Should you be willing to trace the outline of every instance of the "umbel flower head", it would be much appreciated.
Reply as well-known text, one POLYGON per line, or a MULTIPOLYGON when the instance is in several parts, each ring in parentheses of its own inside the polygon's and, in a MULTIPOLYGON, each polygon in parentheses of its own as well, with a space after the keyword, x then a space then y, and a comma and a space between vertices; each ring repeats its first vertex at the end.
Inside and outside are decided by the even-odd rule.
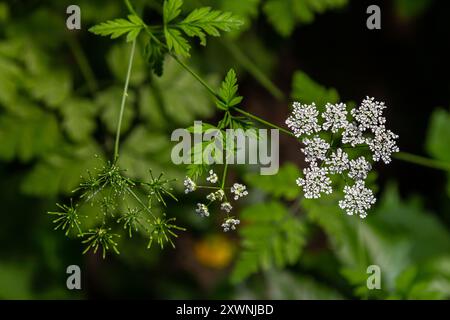
POLYGON ((226 217, 222 226, 223 230, 226 232, 230 230, 235 230, 237 225, 239 224, 239 220, 230 217, 229 215, 233 209, 233 206, 228 199, 228 195, 236 201, 248 195, 247 187, 244 185, 239 183, 235 183, 230 187, 226 188, 223 180, 220 186, 212 186, 219 181, 218 175, 213 170, 209 170, 209 174, 206 178, 206 181, 213 185, 199 185, 190 178, 188 176, 184 181, 185 193, 189 193, 194 191, 204 189, 209 191, 205 199, 209 202, 201 203, 197 203, 196 212, 200 217, 205 218, 210 217, 210 209, 215 203, 219 203, 220 213, 225 213, 226 217))
POLYGON ((305 198, 314 199, 320 198, 324 194, 330 194, 333 190, 332 184, 338 177, 342 177, 346 184, 343 189, 344 199, 339 201, 339 207, 346 211, 349 215, 357 215, 363 218, 367 216, 367 212, 376 201, 372 191, 365 186, 365 181, 373 167, 373 162, 382 161, 387 164, 391 161, 391 155, 399 150, 396 143, 398 136, 386 128, 386 119, 382 114, 387 105, 367 96, 358 107, 348 111, 344 103, 333 104, 327 103, 324 111, 320 114, 314 103, 309 105, 294 102, 292 113, 285 122, 297 138, 301 138, 304 146, 301 150, 309 166, 303 170, 303 176, 296 180, 297 184, 303 188, 305 198))

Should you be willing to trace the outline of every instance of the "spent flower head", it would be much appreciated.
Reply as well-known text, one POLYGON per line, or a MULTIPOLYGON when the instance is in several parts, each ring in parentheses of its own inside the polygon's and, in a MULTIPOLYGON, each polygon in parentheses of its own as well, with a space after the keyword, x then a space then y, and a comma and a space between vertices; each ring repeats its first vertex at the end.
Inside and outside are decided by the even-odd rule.
POLYGON ((66 237, 69 233, 71 229, 76 229, 80 236, 83 233, 80 227, 81 224, 80 217, 77 211, 76 205, 71 204, 70 206, 63 204, 56 203, 57 207, 61 209, 61 211, 53 212, 48 212, 48 214, 57 216, 57 218, 52 222, 56 224, 54 230, 59 230, 57 229, 65 230, 66 237))
POLYGON ((117 242, 113 239, 120 236, 116 234, 111 233, 111 228, 100 227, 95 229, 90 229, 85 235, 89 237, 81 242, 87 244, 87 246, 83 252, 83 254, 87 253, 92 248, 94 255, 100 247, 102 251, 102 257, 105 258, 106 252, 112 249, 116 254, 120 254, 117 242))

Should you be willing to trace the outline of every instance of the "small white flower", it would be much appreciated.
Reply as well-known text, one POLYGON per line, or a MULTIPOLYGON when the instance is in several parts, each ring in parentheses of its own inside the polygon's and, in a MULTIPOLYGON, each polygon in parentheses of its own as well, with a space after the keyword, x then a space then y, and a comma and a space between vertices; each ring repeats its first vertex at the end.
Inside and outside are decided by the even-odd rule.
POLYGON ((232 207, 230 203, 229 202, 225 202, 221 204, 221 210, 223 210, 227 212, 228 214, 232 209, 232 207))
POLYGON ((328 169, 330 173, 335 174, 340 174, 344 171, 349 169, 349 161, 347 153, 345 153, 342 149, 338 148, 336 151, 331 154, 330 158, 329 158, 325 160, 325 164, 328 165, 328 169))
POLYGON ((213 192, 211 193, 209 193, 206 197, 207 200, 211 201, 215 201, 217 199, 215 193, 213 192))
POLYGON ((192 178, 186 177, 184 181, 185 191, 186 194, 192 192, 196 190, 197 186, 193 180, 190 179, 192 178))
POLYGON ((248 192, 246 190, 246 186, 235 182, 231 188, 231 193, 234 193, 234 200, 238 200, 238 199, 247 195, 248 195, 248 192))
POLYGON ((351 113, 352 115, 359 124, 359 129, 362 131, 369 129, 375 130, 378 126, 385 124, 386 120, 383 116, 383 111, 386 107, 384 102, 375 101, 373 97, 366 97, 358 108, 352 110, 351 113))
POLYGON ((228 232, 231 228, 231 230, 235 230, 237 225, 241 224, 240 223, 240 220, 231 218, 229 218, 224 221, 225 222, 221 225, 222 227, 224 232, 228 232))
POLYGON ((336 133, 340 129, 344 128, 348 125, 346 105, 344 103, 334 104, 327 103, 325 107, 327 109, 322 113, 322 117, 326 120, 322 125, 324 130, 328 130, 328 128, 331 128, 331 132, 336 133))
POLYGON ((216 173, 215 174, 213 170, 210 170, 209 172, 209 176, 205 179, 208 181, 213 184, 217 183, 218 179, 218 177, 216 173))
POLYGON ((362 155, 355 160, 351 160, 350 163, 350 169, 348 175, 351 178, 355 180, 361 180, 366 179, 368 173, 372 168, 371 164, 370 164, 362 155))
POLYGON ((197 207, 196 212, 202 217, 208 217, 209 215, 209 211, 207 206, 203 204, 199 203, 197 203, 197 207))
POLYGON ((305 154, 305 161, 310 162, 317 162, 317 160, 325 160, 327 151, 329 150, 330 146, 325 140, 317 136, 316 136, 311 139, 307 138, 303 139, 303 144, 306 146, 300 150, 305 154))
POLYGON ((399 137, 391 131, 386 129, 383 125, 374 129, 374 139, 368 139, 367 143, 370 149, 373 153, 373 160, 376 161, 383 160, 383 162, 387 164, 391 162, 391 157, 392 153, 400 152, 395 140, 399 137))
POLYGON ((318 118, 319 112, 318 112, 314 103, 310 105, 303 105, 298 102, 293 102, 293 110, 291 114, 286 121, 287 126, 291 129, 296 137, 300 137, 303 133, 309 135, 315 132, 319 132, 321 129, 318 123, 318 118))
POLYGON ((352 187, 348 186, 344 186, 344 194, 345 192, 344 200, 340 200, 339 203, 340 208, 344 209, 348 215, 358 214, 361 218, 365 218, 367 216, 367 212, 376 201, 376 199, 373 195, 372 190, 366 188, 363 180, 358 180, 352 187))
POLYGON ((346 127, 342 135, 342 143, 348 143, 352 146, 354 147, 359 144, 363 144, 366 142, 363 136, 362 132, 355 123, 349 123, 346 127))
POLYGON ((330 194, 332 191, 330 178, 327 175, 327 169, 325 168, 318 167, 316 163, 312 163, 310 167, 303 170, 305 178, 298 178, 296 181, 297 184, 302 187, 306 198, 308 199, 319 198, 322 193, 330 194))
POLYGON ((214 193, 216 200, 217 198, 220 202, 222 200, 225 194, 223 190, 221 189, 220 189, 214 193))

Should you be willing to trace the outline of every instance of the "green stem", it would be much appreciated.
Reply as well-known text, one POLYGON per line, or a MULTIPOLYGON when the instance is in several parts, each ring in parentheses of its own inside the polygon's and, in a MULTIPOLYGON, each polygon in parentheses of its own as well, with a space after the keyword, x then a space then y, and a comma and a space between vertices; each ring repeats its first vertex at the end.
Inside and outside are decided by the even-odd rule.
POLYGON ((74 35, 67 37, 68 44, 72 52, 77 63, 84 78, 91 94, 95 94, 98 89, 98 84, 94 73, 84 52, 78 40, 74 35))
POLYGON ((247 117, 252 119, 260 123, 279 130, 284 133, 297 139, 293 133, 283 128, 265 120, 259 117, 245 111, 239 108, 234 108, 232 109, 246 116, 247 117))
MULTIPOLYGON (((280 99, 284 98, 282 91, 265 76, 252 61, 241 52, 237 46, 230 42, 227 42, 227 47, 239 62, 275 97, 280 99)), ((432 168, 446 171, 450 171, 450 164, 404 152, 401 152, 393 155, 396 159, 432 168)), ((194 71, 174 54, 169 51, 169 53, 179 65, 187 71, 213 96, 220 101, 221 99, 215 91, 194 71)), ((267 126, 277 129, 284 133, 297 139, 293 133, 272 123, 243 110, 239 108, 233 108, 233 109, 249 118, 267 126)), ((156 38, 148 26, 144 24, 145 30, 154 41, 165 48, 168 49, 166 45, 156 38)), ((137 15, 129 0, 125 0, 125 3, 131 13, 137 15)))
POLYGON ((450 164, 445 162, 440 161, 431 159, 413 154, 405 152, 401 152, 394 154, 393 157, 399 160, 431 168, 450 172, 450 164))
POLYGON ((225 186, 225 183, 227 175, 228 163, 225 163, 224 168, 222 179, 221 185, 221 189, 223 190, 225 186))
POLYGON ((138 15, 131 4, 129 0, 124 0, 125 4, 127 7, 127 8, 131 14, 138 16, 138 15))
POLYGON ((278 100, 283 101, 285 97, 282 91, 268 78, 250 58, 245 55, 243 51, 233 42, 226 39, 223 43, 228 50, 233 56, 237 62, 247 70, 262 86, 267 89, 270 94, 278 100))
POLYGON ((138 202, 146 211, 148 211, 153 218, 156 219, 156 218, 149 208, 145 205, 142 201, 131 188, 128 187, 127 190, 138 202))
POLYGON ((131 76, 131 72, 135 50, 136 44, 136 40, 134 40, 132 44, 132 46, 129 60, 128 64, 128 68, 126 76, 122 98, 119 117, 116 135, 114 153, 114 161, 115 163, 118 159, 119 155, 119 149, 121 129, 122 121, 125 107, 126 99, 128 95, 128 91, 129 81, 131 76))
POLYGON ((220 100, 220 99, 214 89, 211 88, 199 75, 186 64, 175 55, 176 54, 171 53, 170 54, 175 61, 188 72, 212 95, 220 100))
POLYGON ((208 189, 217 190, 221 189, 219 187, 209 186, 197 186, 198 189, 208 189))

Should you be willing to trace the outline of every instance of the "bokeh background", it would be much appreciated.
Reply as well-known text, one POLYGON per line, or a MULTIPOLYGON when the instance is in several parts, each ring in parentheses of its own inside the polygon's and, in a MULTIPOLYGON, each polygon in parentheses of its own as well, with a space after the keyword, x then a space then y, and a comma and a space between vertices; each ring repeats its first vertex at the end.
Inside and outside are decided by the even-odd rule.
MULTIPOLYGON (((62 1, 0 0, 0 299, 175 298, 237 299, 242 298, 285 299, 445 299, 450 298, 450 187, 448 171, 433 167, 450 167, 450 48, 449 1, 432 0, 359 1, 355 0, 185 0, 185 10, 206 5, 239 14, 246 22, 241 30, 220 38, 209 39, 207 47, 195 45, 189 63, 216 88, 229 68, 237 70, 244 109, 282 126, 292 100, 323 103, 327 101, 360 102, 367 94, 387 103, 388 128, 399 134, 400 149, 432 160, 417 159, 422 165, 396 159, 388 166, 377 166, 376 188, 379 201, 363 224, 357 217, 348 217, 337 208, 335 198, 306 203, 294 181, 304 165, 299 151, 292 147, 291 137, 280 137, 281 171, 276 177, 259 177, 253 168, 237 167, 232 169, 230 178, 247 184, 251 195, 235 209, 243 223, 238 233, 224 234, 218 226, 220 219, 201 220, 193 210, 201 195, 185 196, 181 185, 187 168, 172 164, 170 135, 173 129, 192 125, 195 118, 213 123, 221 118, 207 92, 169 58, 165 62, 165 74, 160 78, 152 75, 139 46, 131 80, 130 99, 125 116, 121 162, 131 176, 141 177, 150 169, 178 179, 173 185, 179 201, 166 208, 187 229, 176 241, 176 249, 146 249, 146 239, 136 236, 129 240, 123 235, 120 242, 121 255, 82 254, 83 246, 76 237, 66 238, 61 231, 53 231, 52 218, 46 214, 57 202, 69 200, 82 175, 98 161, 94 156, 107 157, 112 148, 129 46, 123 39, 113 40, 96 36, 86 30, 96 23, 127 15, 123 1, 62 1), (82 16, 82 31, 68 31, 65 26, 66 9, 69 4, 79 4, 82 16), (66 266, 78 264, 82 271, 82 291, 66 290, 66 266), (366 290, 367 265, 378 264, 382 272, 382 290, 366 290), (382 16, 382 30, 368 30, 366 9, 369 4, 379 4, 382 16)), ((132 2, 144 10, 145 20, 151 24, 160 22, 161 0, 137 0, 132 2)))

